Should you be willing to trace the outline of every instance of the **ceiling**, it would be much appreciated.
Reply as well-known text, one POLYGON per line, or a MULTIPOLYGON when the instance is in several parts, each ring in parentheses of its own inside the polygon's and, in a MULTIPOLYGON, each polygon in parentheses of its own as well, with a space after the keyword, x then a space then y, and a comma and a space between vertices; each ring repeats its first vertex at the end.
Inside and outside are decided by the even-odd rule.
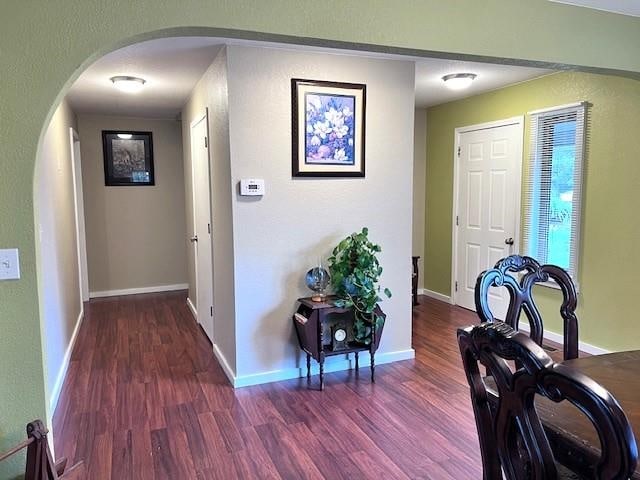
POLYGON ((640 1, 636 0, 549 0, 556 3, 561 3, 604 11, 631 16, 640 16, 640 1))
POLYGON ((435 59, 421 59, 416 62, 416 107, 427 107, 497 89, 509 85, 515 84, 551 73, 552 71, 543 69, 451 60, 435 59), (442 76, 454 73, 475 73, 477 77, 469 88, 459 91, 454 91, 447 88, 442 80, 442 76))
MULTIPOLYGON (((176 118, 195 85, 212 62, 222 44, 237 44, 317 51, 327 51, 327 49, 205 37, 175 37, 148 41, 126 47, 108 54, 98 60, 85 71, 72 86, 67 97, 75 112, 154 118, 176 118), (143 77, 147 82, 141 92, 134 94, 123 93, 113 87, 110 78, 119 75, 143 77)), ((344 52, 345 54, 408 59, 416 62, 416 107, 427 107, 495 89, 544 75, 551 71, 542 69, 462 61, 355 52, 344 52), (452 91, 446 88, 441 79, 445 74, 468 72, 478 75, 472 86, 464 91, 452 91)))
POLYGON ((67 97, 73 109, 79 113, 94 113, 151 118, 174 118, 179 114, 191 91, 213 60, 221 44, 220 39, 204 37, 180 37, 159 39, 136 44, 112 52, 102 57, 89 67, 76 81, 72 86, 67 97), (109 78, 120 75, 141 77, 147 81, 141 92, 134 94, 123 93, 115 88, 109 78))

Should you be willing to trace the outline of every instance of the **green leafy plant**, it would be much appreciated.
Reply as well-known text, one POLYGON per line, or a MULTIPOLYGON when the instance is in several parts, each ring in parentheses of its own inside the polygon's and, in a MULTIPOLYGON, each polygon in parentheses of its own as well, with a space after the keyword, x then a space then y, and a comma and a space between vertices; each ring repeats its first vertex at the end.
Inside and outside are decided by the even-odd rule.
MULTIPOLYGON (((382 299, 379 295, 381 288, 378 284, 379 278, 383 270, 379 263, 377 255, 381 250, 380 246, 371 242, 368 237, 368 230, 365 226, 361 232, 352 234, 341 241, 334 249, 331 256, 328 260, 332 286, 337 297, 336 306, 354 309, 354 340, 368 345, 371 340, 371 329, 375 324, 375 329, 381 328, 384 323, 384 318, 376 313, 375 308, 382 299)), ((383 292, 389 299, 392 295, 388 288, 384 288, 383 292)))

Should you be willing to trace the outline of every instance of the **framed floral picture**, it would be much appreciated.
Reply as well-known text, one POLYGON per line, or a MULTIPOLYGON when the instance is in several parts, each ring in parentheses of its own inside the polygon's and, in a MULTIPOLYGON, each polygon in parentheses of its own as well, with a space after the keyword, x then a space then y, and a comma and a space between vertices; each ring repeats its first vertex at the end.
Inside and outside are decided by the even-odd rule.
POLYGON ((104 164, 105 186, 151 186, 155 185, 152 133, 148 132, 102 130, 104 164))
POLYGON ((297 177, 365 177, 365 159, 364 155, 365 135, 366 85, 297 79, 292 79, 292 176, 297 177))

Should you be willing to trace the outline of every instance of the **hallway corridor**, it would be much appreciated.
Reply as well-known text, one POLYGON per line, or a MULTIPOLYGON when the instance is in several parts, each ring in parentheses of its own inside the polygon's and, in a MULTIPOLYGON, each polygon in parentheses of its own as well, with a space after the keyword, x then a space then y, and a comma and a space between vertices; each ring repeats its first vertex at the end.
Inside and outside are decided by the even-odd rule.
POLYGON ((305 378, 233 390, 211 351, 211 347, 185 305, 185 292, 94 299, 88 304, 54 420, 56 455, 68 457, 72 463, 84 459, 92 479, 141 479, 328 478, 468 479, 480 477, 480 463, 475 427, 455 339, 455 328, 475 322, 475 314, 425 297, 414 310, 413 339, 417 359, 378 366, 375 385, 370 384, 368 372, 359 377, 350 371, 327 374, 325 391, 308 390, 305 378))

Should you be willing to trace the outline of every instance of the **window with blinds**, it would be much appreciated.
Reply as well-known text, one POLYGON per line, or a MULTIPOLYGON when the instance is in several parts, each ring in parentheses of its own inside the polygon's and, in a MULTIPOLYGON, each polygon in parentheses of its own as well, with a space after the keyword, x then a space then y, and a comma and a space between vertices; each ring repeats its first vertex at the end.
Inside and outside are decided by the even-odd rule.
POLYGON ((584 146, 586 119, 586 103, 582 103, 530 112, 531 136, 530 159, 525 185, 524 226, 524 246, 526 254, 535 258, 541 263, 554 264, 566 269, 577 284, 578 279, 577 275, 580 238, 580 227, 584 158, 584 146))

